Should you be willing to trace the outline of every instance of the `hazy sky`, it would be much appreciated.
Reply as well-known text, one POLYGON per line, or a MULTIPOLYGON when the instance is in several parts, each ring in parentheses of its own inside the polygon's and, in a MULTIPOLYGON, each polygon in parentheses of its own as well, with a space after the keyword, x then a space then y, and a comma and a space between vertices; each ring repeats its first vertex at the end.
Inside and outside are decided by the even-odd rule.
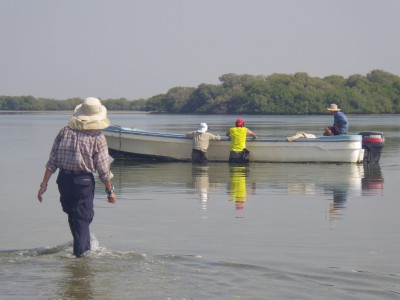
POLYGON ((230 73, 268 76, 274 73, 292 74, 298 72, 305 72, 312 76, 323 77, 334 74, 346 77, 353 74, 365 75, 374 69, 380 69, 400 76, 400 0, 134 0, 0 0, 0 95, 18 96, 23 95, 60 99, 93 96, 105 99, 123 97, 129 99, 148 98, 177 86, 187 86, 196 87, 202 83, 218 84, 220 75, 230 73))

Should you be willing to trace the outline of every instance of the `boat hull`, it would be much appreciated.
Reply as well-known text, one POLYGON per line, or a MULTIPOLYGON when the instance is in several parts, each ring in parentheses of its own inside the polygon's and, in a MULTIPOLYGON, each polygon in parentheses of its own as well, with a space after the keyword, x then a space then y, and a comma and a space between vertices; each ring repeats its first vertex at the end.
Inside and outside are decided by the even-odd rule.
MULTIPOLYGON (((352 163, 362 162, 364 151, 362 148, 362 139, 361 135, 347 135, 345 136, 321 137, 310 139, 302 138, 292 142, 287 141, 286 138, 261 138, 254 140, 248 140, 246 144, 251 153, 251 160, 255 162, 300 162, 333 163, 337 162, 352 163)), ((178 161, 191 161, 192 140, 187 138, 182 134, 170 134, 144 131, 132 128, 123 128, 116 126, 111 126, 102 132, 106 137, 109 149, 109 154, 115 159, 130 159, 153 160, 178 161)), ((229 138, 223 137, 221 141, 210 141, 210 145, 208 151, 208 157, 209 161, 216 161, 227 162, 229 157, 230 143, 229 138)))

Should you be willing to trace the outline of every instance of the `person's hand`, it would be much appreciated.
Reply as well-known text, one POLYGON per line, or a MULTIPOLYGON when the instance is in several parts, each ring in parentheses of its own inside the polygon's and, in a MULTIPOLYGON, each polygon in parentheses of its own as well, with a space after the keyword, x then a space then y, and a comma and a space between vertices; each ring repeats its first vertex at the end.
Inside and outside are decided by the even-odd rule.
POLYGON ((40 203, 43 200, 42 195, 46 192, 47 188, 47 184, 41 183, 40 186, 40 188, 38 192, 37 197, 40 203))
POLYGON ((113 194, 107 196, 108 202, 111 203, 115 203, 116 201, 116 197, 115 193, 111 193, 113 194))

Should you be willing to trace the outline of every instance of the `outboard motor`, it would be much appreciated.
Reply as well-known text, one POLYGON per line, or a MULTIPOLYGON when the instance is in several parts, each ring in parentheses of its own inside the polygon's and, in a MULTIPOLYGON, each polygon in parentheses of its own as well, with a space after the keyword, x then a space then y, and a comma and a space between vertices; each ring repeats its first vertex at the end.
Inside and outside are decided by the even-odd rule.
POLYGON ((363 161, 367 163, 378 163, 380 159, 381 152, 384 145, 384 134, 381 132, 359 132, 358 134, 362 136, 362 147, 364 150, 364 156, 363 161))

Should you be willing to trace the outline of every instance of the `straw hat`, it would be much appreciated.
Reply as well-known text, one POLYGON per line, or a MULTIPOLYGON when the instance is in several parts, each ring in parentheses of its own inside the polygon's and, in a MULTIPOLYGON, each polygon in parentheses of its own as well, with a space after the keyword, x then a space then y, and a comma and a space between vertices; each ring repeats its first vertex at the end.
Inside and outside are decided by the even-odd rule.
POLYGON ((106 107, 102 105, 99 99, 93 97, 89 97, 84 100, 82 104, 77 105, 74 111, 73 115, 69 120, 68 126, 73 129, 78 130, 99 130, 107 128, 111 124, 107 116, 107 111, 106 107))
POLYGON ((200 126, 197 131, 202 133, 207 131, 208 129, 208 125, 205 123, 200 123, 200 126))
POLYGON ((327 109, 327 110, 332 111, 339 111, 342 109, 339 109, 337 105, 333 103, 334 104, 330 104, 330 105, 327 109))

